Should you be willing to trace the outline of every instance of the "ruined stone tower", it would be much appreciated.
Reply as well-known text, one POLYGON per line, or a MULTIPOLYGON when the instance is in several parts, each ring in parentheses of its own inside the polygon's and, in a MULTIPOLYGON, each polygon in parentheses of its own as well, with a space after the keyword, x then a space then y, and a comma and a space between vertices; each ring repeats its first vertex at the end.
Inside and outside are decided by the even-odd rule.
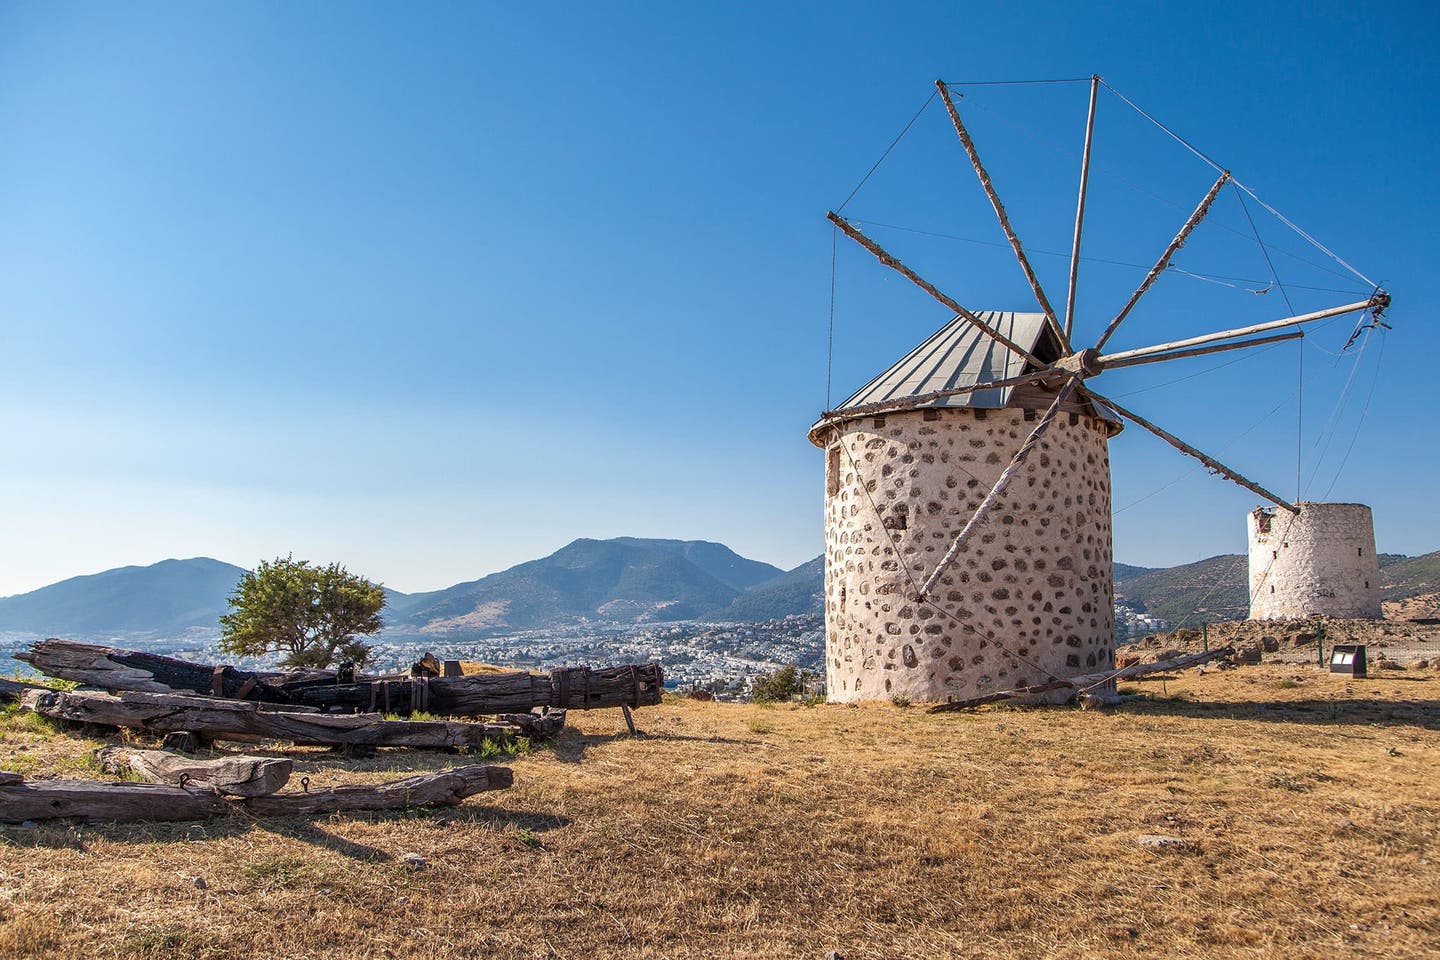
MULTIPOLYGON (((810 430, 810 440, 826 451, 825 542, 826 651, 829 699, 840 702, 905 697, 919 702, 960 699, 1105 669, 1113 665, 1113 602, 1110 481, 1107 440, 1122 428, 1114 417, 1079 396, 1069 402, 1006 493, 1004 499, 926 600, 917 596, 923 583, 1056 395, 1037 383, 915 402, 931 392, 1016 377, 1026 363, 958 317, 855 394, 810 430)), ((985 312, 979 316, 1044 361, 1061 354, 1040 313, 985 312)))
POLYGON ((1250 619, 1281 619, 1326 616, 1345 618, 1380 618, 1379 572, 1370 507, 1361 504, 1301 502, 1299 515, 1259 507, 1248 515, 1250 619))

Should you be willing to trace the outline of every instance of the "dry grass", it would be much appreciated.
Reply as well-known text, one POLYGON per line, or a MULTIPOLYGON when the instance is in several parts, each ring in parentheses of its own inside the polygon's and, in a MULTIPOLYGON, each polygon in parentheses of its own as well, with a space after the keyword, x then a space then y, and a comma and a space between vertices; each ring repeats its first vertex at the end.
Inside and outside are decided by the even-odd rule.
MULTIPOLYGON (((579 715, 557 746, 515 758, 516 787, 448 811, 290 820, 6 829, 0 852, 0 956, 195 957, 821 957, 832 948, 847 957, 1433 957, 1439 953, 1440 675, 1401 674, 1351 683, 1307 668, 1267 666, 1142 684, 1157 700, 1104 711, 1002 709, 934 717, 915 708, 775 707, 672 701, 638 714, 647 738, 626 738, 619 715, 579 715), (1188 849, 1155 851, 1135 843, 1145 832, 1185 837, 1188 849), (414 873, 399 858, 412 851, 428 860, 414 873)), ((84 776, 87 742, 13 717, 0 720, 0 767, 13 768, 30 754, 84 776)), ((370 780, 462 762, 464 758, 394 751, 364 763, 293 750, 315 784, 370 780)))

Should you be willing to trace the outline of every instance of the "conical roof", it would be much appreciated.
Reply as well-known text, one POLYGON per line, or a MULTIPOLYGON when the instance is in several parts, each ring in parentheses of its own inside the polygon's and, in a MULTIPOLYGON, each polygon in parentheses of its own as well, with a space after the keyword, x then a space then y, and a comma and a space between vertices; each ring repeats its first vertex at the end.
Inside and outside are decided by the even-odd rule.
MULTIPOLYGON (((894 400, 1016 377, 1025 372, 1026 361, 961 317, 956 317, 846 400, 837 410, 894 400)), ((1057 359, 1060 351, 1047 331, 1044 313, 981 311, 975 315, 1010 340, 1045 361, 1057 359)), ((928 402, 925 406, 999 408, 1008 405, 1013 386, 947 397, 928 402)))
MULTIPOLYGON (((974 385, 1014 378, 1033 371, 1028 362, 961 317, 956 317, 856 392, 809 431, 811 441, 823 447, 825 427, 845 418, 846 411, 974 385)), ((1047 365, 1061 357, 1063 351, 1041 312, 978 311, 975 316, 1047 365)), ((1053 400, 1054 391, 1036 382, 927 400, 918 406, 935 407, 1003 408, 1009 406, 1043 409, 1053 400)), ((1081 396, 1072 397, 1061 409, 1098 416, 1108 423, 1111 437, 1124 427, 1116 415, 1081 396)))

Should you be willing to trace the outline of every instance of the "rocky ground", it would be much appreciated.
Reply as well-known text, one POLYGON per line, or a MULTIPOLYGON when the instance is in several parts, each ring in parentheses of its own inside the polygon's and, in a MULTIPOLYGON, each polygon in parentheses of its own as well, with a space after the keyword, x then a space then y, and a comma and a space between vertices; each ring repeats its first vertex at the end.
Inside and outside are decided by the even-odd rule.
POLYGON ((1117 665, 1121 667, 1140 662, 1168 659, 1171 655, 1196 652, 1208 647, 1235 646, 1239 661, 1257 664, 1263 660, 1296 663, 1319 663, 1335 644, 1365 644, 1371 666, 1378 669, 1440 669, 1440 624, 1395 620, 1357 620, 1328 618, 1275 621, 1237 621, 1211 624, 1205 629, 1185 629, 1152 635, 1117 649, 1117 665))

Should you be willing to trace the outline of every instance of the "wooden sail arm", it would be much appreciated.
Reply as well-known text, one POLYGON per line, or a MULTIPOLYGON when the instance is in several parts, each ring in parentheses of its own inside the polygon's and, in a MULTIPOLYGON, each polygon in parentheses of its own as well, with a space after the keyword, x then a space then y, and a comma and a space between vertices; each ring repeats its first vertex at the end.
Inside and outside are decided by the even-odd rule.
POLYGON ((827 212, 827 218, 843 232, 873 254, 882 264, 895 270, 994 340, 1039 369, 1050 366, 1016 343, 1003 335, 984 321, 930 284, 844 218, 833 212, 827 212))
POLYGON ((1190 347, 1252 335, 1329 318, 1351 312, 1368 309, 1382 310, 1389 306, 1390 296, 1382 290, 1378 292, 1368 300, 1344 305, 1315 312, 1171 342, 1104 355, 1099 358, 1099 363, 1113 365, 1119 361, 1165 353, 1190 347))
POLYGON ((1064 327, 1067 342, 1073 331, 1074 308, 1083 224, 1086 202, 1097 97, 1100 77, 1094 74, 1091 79, 1089 101, 1074 232, 1068 279, 1064 327))
POLYGON ((1010 222, 1005 208, 997 193, 991 177, 981 161, 973 141, 956 108, 947 85, 938 79, 935 84, 943 99, 949 116, 963 147, 992 206, 1002 229, 1046 318, 1048 324, 1067 354, 1071 349, 1066 331, 1061 326, 1010 222))
POLYGON ((1224 171, 1164 251, 1159 259, 1121 310, 1113 319, 1094 346, 1094 350, 1100 350, 1115 332, 1133 308, 1169 265, 1171 258, 1183 245, 1191 233, 1208 212, 1220 190, 1230 179, 1229 171, 1224 171))
POLYGON ((929 597, 946 570, 953 564, 972 533, 986 522, 988 514, 997 504, 1031 452, 1039 445, 1040 439, 1057 417, 1062 406, 1082 380, 1078 375, 1072 375, 1059 390, 1051 404, 994 484, 970 519, 957 535, 947 551, 920 589, 921 598, 929 597))
POLYGON ((1299 507, 1264 488, 1213 458, 1138 415, 1086 387, 1085 392, 1096 401, 1106 406, 1127 419, 1148 430, 1179 450, 1199 460, 1213 472, 1234 482, 1286 510, 1298 515, 1300 511, 1299 507))
POLYGON ((1105 370, 1193 357, 1303 338, 1304 331, 1292 331, 1287 333, 1266 337, 1161 353, 1130 357, 1126 359, 1114 360, 1104 357, 1097 358, 1097 363, 1105 370))
POLYGON ((1053 375, 1043 371, 1005 379, 991 381, 865 404, 825 411, 820 418, 820 423, 911 409, 942 399, 994 389, 1003 389, 1041 380, 1053 375))

